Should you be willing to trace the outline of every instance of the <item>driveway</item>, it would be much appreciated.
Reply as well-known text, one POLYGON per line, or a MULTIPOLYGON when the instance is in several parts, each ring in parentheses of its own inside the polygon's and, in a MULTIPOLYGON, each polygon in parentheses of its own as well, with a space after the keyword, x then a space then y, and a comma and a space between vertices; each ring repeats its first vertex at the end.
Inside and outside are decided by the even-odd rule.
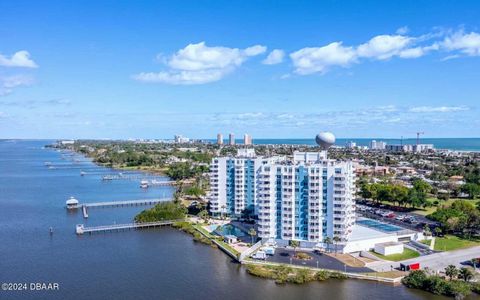
POLYGON ((353 273, 371 272, 374 270, 364 267, 354 267, 346 266, 340 261, 330 256, 303 250, 296 250, 299 252, 307 253, 313 258, 309 260, 300 260, 293 258, 295 251, 289 249, 281 248, 277 248, 274 256, 267 256, 266 261, 273 262, 303 266, 333 270, 350 272, 353 273))
POLYGON ((473 258, 480 256, 480 246, 479 246, 469 248, 452 251, 433 253, 435 254, 428 255, 406 260, 399 262, 375 262, 368 264, 369 267, 377 271, 389 271, 392 265, 395 268, 399 267, 400 263, 409 264, 419 262, 422 269, 427 267, 433 270, 442 270, 449 265, 454 265, 458 267, 464 267, 464 262, 469 261, 473 258))

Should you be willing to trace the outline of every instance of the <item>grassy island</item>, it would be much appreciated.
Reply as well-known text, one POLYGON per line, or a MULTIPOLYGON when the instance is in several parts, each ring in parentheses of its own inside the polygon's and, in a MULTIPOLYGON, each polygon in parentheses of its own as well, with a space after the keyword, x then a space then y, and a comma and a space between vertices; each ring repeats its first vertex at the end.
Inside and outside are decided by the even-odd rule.
POLYGON ((345 279, 348 277, 340 272, 322 270, 318 271, 315 271, 303 268, 295 268, 281 265, 277 266, 263 265, 259 265, 249 264, 247 267, 247 273, 258 277, 272 279, 278 284, 289 283, 301 284, 313 281, 322 281, 326 280, 330 278, 345 279))
POLYGON ((153 222, 167 220, 175 220, 184 219, 187 211, 185 207, 178 202, 168 201, 169 202, 164 202, 156 204, 153 208, 147 209, 139 213, 135 218, 135 222, 144 223, 149 222, 153 222))

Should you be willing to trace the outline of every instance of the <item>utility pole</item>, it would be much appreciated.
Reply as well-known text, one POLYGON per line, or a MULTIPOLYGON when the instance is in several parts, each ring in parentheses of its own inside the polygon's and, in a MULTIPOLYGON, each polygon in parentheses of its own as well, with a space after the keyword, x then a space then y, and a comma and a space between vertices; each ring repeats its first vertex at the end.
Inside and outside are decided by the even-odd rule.
POLYGON ((416 133, 417 137, 416 143, 417 147, 419 145, 419 141, 420 135, 423 135, 425 133, 423 132, 418 132, 416 133))

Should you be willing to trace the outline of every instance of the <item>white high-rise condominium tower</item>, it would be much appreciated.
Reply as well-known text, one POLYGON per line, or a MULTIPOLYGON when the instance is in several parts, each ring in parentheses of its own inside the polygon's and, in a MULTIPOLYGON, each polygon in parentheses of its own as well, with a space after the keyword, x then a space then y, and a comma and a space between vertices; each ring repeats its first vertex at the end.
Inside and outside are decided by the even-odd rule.
POLYGON ((217 136, 217 145, 223 145, 223 135, 220 133, 218 133, 217 136))
POLYGON ((235 137, 233 133, 230 133, 229 136, 229 145, 235 145, 235 137))
POLYGON ((258 237, 267 239, 288 240, 298 240, 311 246, 323 241, 327 237, 331 238, 338 237, 343 242, 347 241, 355 221, 355 208, 354 203, 355 181, 353 164, 349 162, 341 162, 327 158, 327 149, 335 140, 334 136, 328 133, 323 133, 317 136, 317 142, 324 150, 317 152, 295 152, 292 159, 273 157, 266 158, 256 157, 252 149, 242 149, 236 157, 217 157, 212 160, 211 173, 211 212, 215 215, 225 214, 232 215, 238 215, 246 208, 250 208, 258 216, 258 237))
POLYGON ((237 149, 237 156, 220 157, 216 157, 212 159, 210 171, 210 185, 211 189, 209 197, 210 203, 210 211, 214 216, 227 215, 240 217, 246 208, 255 214, 257 213, 256 190, 257 173, 261 165, 270 163, 279 158, 275 157, 265 158, 256 156, 253 149, 237 149))
POLYGON ((286 164, 277 163, 269 165, 263 165, 260 169, 258 177, 258 236, 262 238, 269 238, 287 240, 296 240, 315 243, 323 242, 326 237, 338 237, 343 241, 347 241, 355 221, 354 190, 354 177, 353 166, 351 162, 338 162, 326 158, 326 150, 318 153, 312 152, 295 152, 293 162, 286 164))
POLYGON ((244 144, 247 145, 252 145, 252 139, 250 135, 249 134, 245 134, 244 137, 244 144))

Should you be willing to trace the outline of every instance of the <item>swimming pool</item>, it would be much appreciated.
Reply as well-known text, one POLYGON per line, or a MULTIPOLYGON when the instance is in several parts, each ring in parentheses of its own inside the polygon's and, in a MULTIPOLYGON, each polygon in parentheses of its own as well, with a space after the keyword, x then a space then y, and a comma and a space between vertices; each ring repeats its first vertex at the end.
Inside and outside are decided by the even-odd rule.
POLYGON ((209 227, 211 231, 217 234, 222 236, 229 235, 233 235, 237 237, 242 237, 246 235, 247 234, 235 226, 228 224, 220 226, 218 225, 210 225, 209 227))
POLYGON ((369 219, 363 219, 361 220, 357 220, 357 223, 371 228, 377 229, 381 231, 388 232, 394 232, 398 231, 403 230, 403 228, 393 225, 380 222, 375 220, 369 219))

